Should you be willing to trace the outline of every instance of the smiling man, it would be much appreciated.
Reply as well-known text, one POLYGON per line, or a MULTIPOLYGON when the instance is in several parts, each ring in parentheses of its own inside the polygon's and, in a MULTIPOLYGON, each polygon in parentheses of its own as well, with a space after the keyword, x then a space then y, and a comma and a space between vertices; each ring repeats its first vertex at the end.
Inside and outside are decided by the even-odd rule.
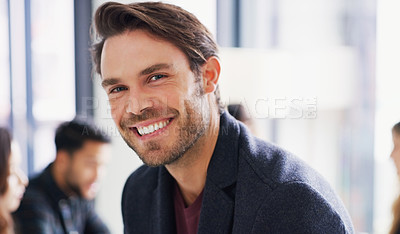
POLYGON ((126 143, 133 149, 145 164, 134 172, 128 179, 123 192, 122 207, 125 233, 354 233, 351 221, 343 205, 329 186, 317 173, 294 156, 275 146, 257 139, 250 135, 249 131, 222 109, 219 100, 218 81, 220 69, 217 46, 211 34, 193 15, 178 7, 163 3, 148 2, 131 4, 105 3, 96 10, 94 22, 98 39, 93 46, 93 57, 96 70, 102 77, 102 85, 108 96, 113 119, 126 143))
POLYGON ((76 119, 62 124, 57 129, 55 138, 56 150, 56 159, 41 174, 31 180, 20 206, 15 215, 20 228, 20 233, 52 233, 56 234, 83 233, 92 233, 103 234, 110 233, 108 229, 95 212, 93 200, 98 192, 98 183, 104 174, 106 165, 110 157, 110 140, 107 135, 95 126, 88 122, 76 119))

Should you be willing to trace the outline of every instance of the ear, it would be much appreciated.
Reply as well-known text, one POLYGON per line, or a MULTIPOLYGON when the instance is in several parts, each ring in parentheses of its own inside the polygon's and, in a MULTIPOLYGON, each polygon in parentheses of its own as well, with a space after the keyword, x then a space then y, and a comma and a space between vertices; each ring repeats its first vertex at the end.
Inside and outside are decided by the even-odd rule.
POLYGON ((65 165, 69 165, 71 155, 69 155, 69 153, 67 151, 63 150, 58 150, 56 156, 55 163, 62 167, 67 166, 65 165))
POLYGON ((219 77, 220 73, 220 62, 218 58, 214 56, 213 56, 209 58, 203 66, 203 84, 204 92, 207 93, 211 93, 215 91, 219 77))

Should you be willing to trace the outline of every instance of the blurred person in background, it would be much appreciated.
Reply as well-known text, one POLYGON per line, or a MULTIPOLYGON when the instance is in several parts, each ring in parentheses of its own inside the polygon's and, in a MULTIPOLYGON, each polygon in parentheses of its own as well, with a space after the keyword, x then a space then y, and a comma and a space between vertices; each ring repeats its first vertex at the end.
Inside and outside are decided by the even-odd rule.
POLYGON ((252 133, 256 136, 258 135, 257 130, 255 126, 254 120, 251 117, 249 112, 245 110, 245 107, 241 104, 229 104, 227 107, 228 112, 236 119, 240 121, 246 125, 252 133))
POLYGON ((122 197, 122 210, 125 233, 336 233, 354 233, 353 226, 345 207, 326 181, 314 170, 299 159, 283 149, 255 138, 246 128, 225 111, 220 102, 218 83, 221 68, 216 43, 208 29, 192 14, 176 6, 160 2, 146 2, 127 4, 108 2, 99 7, 95 14, 96 41, 93 50, 96 71, 101 75, 102 85, 108 96, 113 119, 126 143, 133 149, 145 164, 132 173, 126 182, 122 197))
POLYGON ((40 174, 31 180, 20 207, 15 214, 16 219, 23 234, 44 233, 109 233, 108 228, 99 217, 95 211, 94 206, 94 201, 98 188, 98 182, 104 174, 106 165, 110 158, 109 145, 110 141, 109 137, 96 126, 89 122, 77 119, 63 123, 57 128, 55 136, 56 154, 55 160, 40 174))
MULTIPOLYGON (((400 122, 396 124, 395 124, 392 129, 392 137, 394 146, 392 152, 390 156, 394 162, 397 172, 398 176, 400 176, 400 122)), ((393 215, 394 217, 390 234, 400 234, 400 196, 399 196, 393 205, 393 215)))
POLYGON ((12 141, 11 135, 7 129, 0 127, 0 234, 14 234, 14 223, 11 214, 13 212, 18 208, 28 182, 28 179, 20 167, 21 161, 21 156, 17 147, 12 141))

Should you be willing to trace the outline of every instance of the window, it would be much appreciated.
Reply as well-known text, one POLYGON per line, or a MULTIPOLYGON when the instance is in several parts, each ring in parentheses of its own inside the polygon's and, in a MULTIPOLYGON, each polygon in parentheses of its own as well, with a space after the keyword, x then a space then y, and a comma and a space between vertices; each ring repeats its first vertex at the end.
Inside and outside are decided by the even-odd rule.
POLYGON ((8 27, 9 29, 8 11, 8 7, 7 0, 0 0, 0 51, 3 51, 0 54, 0 126, 6 126, 9 124, 11 112, 10 91, 10 77, 9 70, 10 72, 9 53, 9 34, 8 27))
POLYGON ((50 162, 55 157, 54 142, 54 129, 62 121, 73 119, 75 112, 74 28, 73 1, 65 0, 60 1, 42 0, 34 0, 30 1, 18 0, 9 1, 1 0, 0 4, 0 31, 0 47, 11 54, 1 53, 0 62, 1 70, 0 78, 1 84, 0 121, 13 129, 14 137, 21 147, 22 153, 26 157, 23 161, 30 175, 40 170, 50 162), (10 22, 10 29, 8 32, 8 22, 10 22))

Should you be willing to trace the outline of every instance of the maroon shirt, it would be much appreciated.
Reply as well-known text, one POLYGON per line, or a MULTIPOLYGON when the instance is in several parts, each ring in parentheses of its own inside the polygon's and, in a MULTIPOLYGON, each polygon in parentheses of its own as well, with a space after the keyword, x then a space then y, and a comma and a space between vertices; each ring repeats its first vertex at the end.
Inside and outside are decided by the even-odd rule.
POLYGON ((196 234, 198 229, 201 207, 202 204, 203 190, 200 194, 196 199, 190 206, 186 207, 185 202, 183 198, 177 183, 175 183, 174 196, 174 203, 175 215, 177 234, 196 234))

